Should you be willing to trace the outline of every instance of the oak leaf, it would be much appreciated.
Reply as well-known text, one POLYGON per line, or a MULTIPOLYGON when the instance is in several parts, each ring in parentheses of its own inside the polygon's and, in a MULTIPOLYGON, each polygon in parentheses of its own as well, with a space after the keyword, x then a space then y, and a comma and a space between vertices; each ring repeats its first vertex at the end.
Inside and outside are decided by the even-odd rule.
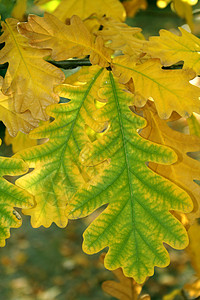
POLYGON ((114 78, 111 72, 107 71, 103 78, 99 92, 99 97, 108 101, 96 114, 95 118, 100 121, 109 120, 109 127, 103 137, 83 149, 80 154, 80 159, 83 164, 89 167, 98 165, 106 160, 110 160, 109 166, 101 174, 82 186, 73 197, 65 210, 69 217, 74 219, 87 216, 103 205, 108 205, 103 211, 90 225, 84 233, 83 250, 89 254, 96 253, 104 248, 110 247, 105 259, 105 267, 110 270, 121 267, 125 276, 134 278, 136 282, 143 283, 146 277, 153 274, 154 266, 164 267, 169 264, 169 257, 163 243, 167 243, 178 249, 184 248, 188 243, 186 231, 182 225, 168 210, 176 210, 188 212, 192 210, 192 202, 186 192, 155 173, 147 167, 146 162, 151 161, 163 164, 170 164, 176 161, 176 155, 171 149, 151 142, 144 139, 138 134, 138 130, 145 127, 146 121, 132 112, 128 107, 133 101, 132 95, 125 90, 124 86, 119 85, 116 78, 114 78))
POLYGON ((165 30, 160 30, 160 37, 150 37, 149 42, 145 42, 144 51, 151 55, 154 58, 161 58, 161 63, 165 66, 169 66, 176 63, 180 61, 184 61, 184 68, 192 68, 198 75, 200 72, 200 41, 197 37, 183 29, 184 28, 179 27, 180 33, 181 31, 181 36, 174 34, 169 31, 165 30))
MULTIPOLYGON (((137 284, 133 279, 134 278, 125 277, 123 273, 121 268, 119 268, 115 270, 114 269, 113 273, 118 280, 118 282, 114 281, 107 281, 103 282, 102 287, 103 291, 119 300, 150 300, 150 296, 146 295, 140 296, 142 290, 142 286, 141 284, 137 284)), ((102 263, 104 262, 105 254, 100 255, 100 260, 102 263)))
POLYGON ((53 14, 62 21, 65 22, 67 18, 69 18, 73 16, 73 15, 77 15, 82 19, 84 19, 88 17, 93 14, 97 14, 100 18, 104 15, 111 17, 119 21, 124 21, 126 16, 125 10, 122 4, 117 0, 97 0, 93 1, 89 0, 62 0, 60 4, 55 10, 53 14))
POLYGON ((7 22, 2 22, 3 33, 0 37, 0 44, 5 42, 5 46, 0 50, 0 63, 4 63, 8 62, 9 66, 7 70, 2 87, 2 93, 8 96, 13 96, 14 102, 14 108, 17 113, 25 113, 28 109, 34 118, 44 120, 48 118, 45 112, 46 107, 51 104, 59 101, 58 95, 53 92, 53 87, 57 84, 64 82, 64 75, 62 71, 43 60, 43 57, 49 55, 51 51, 49 50, 44 50, 34 49, 28 45, 27 39, 18 33, 17 28, 18 20, 10 18, 5 21, 7 22))
POLYGON ((27 6, 27 0, 17 0, 14 6, 11 14, 13 18, 20 20, 20 21, 24 21, 25 17, 26 10, 27 6))
POLYGON ((154 106, 152 102, 148 102, 147 106, 143 110, 144 116, 147 121, 147 126, 140 132, 141 136, 149 140, 169 147, 173 149, 176 153, 178 158, 176 162, 170 165, 162 165, 151 162, 150 161, 149 166, 152 170, 173 182, 182 188, 187 191, 194 203, 194 208, 192 212, 189 217, 192 218, 192 213, 196 217, 200 217, 200 186, 193 180, 200 180, 200 163, 187 155, 188 152, 194 152, 200 150, 200 138, 181 133, 172 129, 168 126, 166 121, 160 119, 154 106))
POLYGON ((65 227, 68 221, 65 213, 65 209, 72 196, 76 191, 89 177, 85 170, 81 165, 79 161, 79 154, 84 145, 90 141, 85 132, 85 124, 87 124, 97 131, 101 131, 105 124, 99 124, 93 119, 92 114, 95 109, 94 102, 92 95, 98 88, 98 82, 103 70, 96 65, 87 77, 85 76, 86 83, 81 86, 72 86, 64 84, 56 88, 61 97, 73 99, 67 103, 53 105, 47 108, 47 113, 55 119, 51 124, 41 126, 32 131, 30 136, 37 139, 44 138, 49 138, 48 142, 44 144, 18 152, 15 156, 21 158, 28 163, 29 167, 34 169, 34 171, 22 177, 16 181, 16 184, 24 188, 34 195, 36 203, 35 207, 23 211, 24 214, 31 215, 31 223, 33 227, 38 227, 42 225, 47 228, 54 222, 60 227, 65 227))
MULTIPOLYGON (((0 119, 5 125, 6 126, 9 133, 12 137, 16 136, 19 131, 26 133, 30 132, 33 129, 38 126, 38 120, 34 119, 29 111, 25 111, 24 113, 16 113, 15 109, 14 108, 14 98, 12 94, 9 96, 4 95, 0 90, 0 119)), ((0 88, 1 88, 3 82, 3 78, 1 76, 0 78, 0 88)))
POLYGON ((153 98, 159 115, 162 119, 168 119, 174 110, 182 116, 189 116, 193 112, 200 113, 200 102, 199 100, 200 92, 199 88, 189 83, 190 79, 194 78, 195 74, 191 69, 187 70, 163 70, 161 65, 158 59, 150 59, 142 64, 137 65, 135 59, 125 55, 114 58, 113 63, 113 70, 115 75, 118 76, 121 83, 127 83, 132 77, 135 89, 135 92, 140 94, 141 96, 135 103, 136 106, 144 106, 148 98, 153 98))
POLYGON ((126 11, 127 17, 134 17, 138 10, 143 9, 141 10, 145 10, 147 7, 147 1, 145 0, 129 0, 127 1, 123 1, 122 3, 126 11))
POLYGON ((142 53, 142 49, 144 44, 144 38, 142 38, 142 35, 138 35, 141 33, 141 29, 128 26, 127 24, 119 22, 113 19, 109 18, 103 18, 99 20, 99 22, 103 27, 102 31, 97 32, 98 36, 102 36, 102 37, 105 42, 109 42, 108 45, 110 49, 121 51, 125 54, 129 54, 131 56, 136 56, 138 59, 138 56, 142 53))
POLYGON ((12 149, 13 153, 17 153, 19 151, 37 145, 37 140, 33 139, 30 139, 29 135, 27 134, 25 134, 19 131, 15 137, 12 137, 9 133, 7 129, 8 128, 6 128, 4 141, 6 145, 12 145, 12 149))
POLYGON ((18 212, 13 207, 22 208, 30 208, 33 204, 33 200, 30 194, 24 190, 23 190, 7 181, 4 177, 6 175, 10 175, 15 176, 24 174, 28 169, 26 164, 21 160, 12 158, 8 158, 0 157, 0 176, 1 174, 0 183, 0 233, 1 231, 0 238, 0 247, 5 246, 5 239, 10 238, 10 228, 16 228, 20 226, 22 222, 21 217, 18 212))
POLYGON ((52 59, 57 60, 64 60, 69 58, 78 57, 82 57, 90 54, 90 60, 92 64, 98 64, 103 67, 107 67, 111 59, 110 57, 112 52, 109 48, 104 47, 103 40, 99 35, 94 42, 94 37, 88 30, 81 19, 77 16, 72 16, 70 20, 70 24, 66 25, 53 15, 45 12, 44 17, 40 17, 35 15, 29 15, 27 23, 20 23, 18 26, 19 32, 28 38, 31 46, 36 47, 40 49, 52 49, 52 59))
POLYGON ((189 130, 191 135, 195 135, 199 137, 200 137, 200 118, 197 119, 193 113, 190 118, 187 119, 187 122, 189 126, 189 130))

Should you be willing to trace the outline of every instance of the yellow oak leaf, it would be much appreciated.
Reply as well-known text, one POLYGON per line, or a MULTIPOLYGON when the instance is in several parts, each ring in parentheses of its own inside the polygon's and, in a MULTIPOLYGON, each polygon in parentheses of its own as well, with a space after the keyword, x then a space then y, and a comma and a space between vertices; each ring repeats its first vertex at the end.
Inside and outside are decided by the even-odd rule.
POLYGON ((141 131, 141 136, 151 141, 167 146, 171 147, 176 153, 179 159, 174 163, 170 165, 159 165, 155 163, 149 163, 149 167, 158 174, 163 176, 175 183, 182 188, 187 191, 193 201, 194 205, 194 210, 187 216, 192 219, 192 214, 196 217, 200 217, 200 186, 194 182, 195 179, 198 180, 200 179, 200 163, 187 155, 188 152, 200 151, 200 138, 193 136, 187 135, 177 131, 173 130, 168 126, 166 121, 160 119, 152 102, 148 102, 146 107, 143 110, 144 116, 149 124, 141 131))
POLYGON ((9 133, 6 127, 5 136, 4 140, 6 145, 12 145, 12 149, 13 153, 15 153, 21 150, 37 145, 37 140, 33 139, 30 138, 29 135, 25 134, 19 131, 16 137, 12 137, 9 133))
POLYGON ((30 45, 36 47, 40 49, 52 49, 52 58, 55 60, 64 60, 69 58, 78 57, 82 57, 90 54, 90 60, 92 64, 98 64, 103 67, 109 66, 110 58, 112 51, 104 46, 103 40, 99 35, 94 42, 94 36, 89 32, 87 28, 79 17, 74 15, 70 20, 70 24, 66 25, 53 15, 45 13, 44 17, 40 17, 35 15, 29 15, 28 23, 20 23, 18 26, 19 32, 28 38, 30 45))
POLYGON ((62 0, 60 4, 53 13, 54 15, 62 21, 65 22, 66 19, 72 17, 73 15, 77 15, 82 19, 84 19, 95 13, 96 14, 100 17, 104 15, 108 16, 120 21, 124 21, 126 16, 126 13, 124 8, 120 1, 116 0, 97 0, 93 1, 89 0, 62 0))
POLYGON ((12 17, 17 19, 21 21, 24 21, 25 19, 25 14, 27 6, 27 0, 17 0, 12 11, 12 17))
POLYGON ((52 52, 49 50, 44 50, 34 49, 28 45, 27 39, 18 33, 17 28, 18 20, 10 18, 5 21, 7 22, 2 22, 3 33, 0 37, 0 43, 5 43, 5 45, 0 52, 0 63, 4 63, 8 62, 9 66, 3 82, 2 89, 3 94, 8 96, 12 95, 14 100, 14 108, 17 113, 25 113, 28 109, 35 119, 47 120, 48 118, 45 112, 46 107, 51 104, 59 101, 59 97, 53 90, 54 86, 63 82, 64 80, 64 73, 54 66, 43 60, 43 57, 48 55, 52 52))
POLYGON ((135 92, 141 95, 134 104, 137 106, 144 106, 149 97, 153 98, 159 115, 162 119, 166 119, 170 117, 171 113, 175 111, 184 117, 188 117, 193 112, 200 113, 200 102, 199 100, 200 92, 199 88, 189 83, 192 78, 194 78, 195 74, 191 69, 177 70, 163 70, 159 60, 157 59, 150 59, 142 64, 137 65, 135 60, 126 55, 114 58, 113 63, 113 71, 117 77, 118 76, 121 83, 127 83, 132 77, 135 89, 135 92))
POLYGON ((138 10, 143 9, 141 10, 145 10, 147 7, 147 1, 145 0, 130 0, 126 1, 122 1, 124 2, 122 3, 126 11, 127 17, 134 17, 138 10))
POLYGON ((187 122, 189 126, 189 130, 191 135, 195 135, 199 137, 200 137, 200 116, 198 116, 198 119, 196 118, 194 114, 192 114, 190 118, 187 119, 187 122))
POLYGON ((188 32, 182 28, 178 28, 181 32, 181 36, 176 35, 166 30, 160 30, 160 37, 150 37, 149 42, 145 42, 144 51, 151 55, 154 58, 160 58, 161 62, 164 66, 168 66, 176 63, 180 61, 184 61, 184 68, 192 68, 198 75, 200 72, 200 39, 195 36, 191 33, 188 32))
POLYGON ((108 42, 107 45, 110 49, 122 51, 125 54, 129 54, 130 56, 134 56, 138 57, 143 51, 142 50, 144 43, 144 38, 142 39, 141 29, 128 26, 127 24, 119 22, 113 19, 104 17, 98 21, 103 26, 102 30, 97 32, 98 35, 102 37, 105 42, 108 42))
MULTIPOLYGON (((140 296, 142 289, 143 284, 140 284, 136 283, 134 279, 129 277, 126 277, 123 273, 122 268, 115 269, 117 270, 112 271, 118 281, 116 281, 112 280, 103 282, 102 287, 103 291, 119 300, 149 300, 151 299, 149 295, 144 295, 140 296)), ((104 263, 105 253, 104 253, 100 256, 100 260, 103 264, 104 263)))
MULTIPOLYGON (((37 127, 39 121, 33 118, 31 114, 28 110, 23 113, 17 113, 14 108, 14 99, 13 95, 7 96, 3 94, 0 90, 0 119, 5 125, 6 126, 9 133, 12 137, 16 136, 17 132, 21 131, 25 133, 29 132, 36 127, 37 127)), ((3 77, 0 77, 0 88, 1 89, 3 81, 3 77)))

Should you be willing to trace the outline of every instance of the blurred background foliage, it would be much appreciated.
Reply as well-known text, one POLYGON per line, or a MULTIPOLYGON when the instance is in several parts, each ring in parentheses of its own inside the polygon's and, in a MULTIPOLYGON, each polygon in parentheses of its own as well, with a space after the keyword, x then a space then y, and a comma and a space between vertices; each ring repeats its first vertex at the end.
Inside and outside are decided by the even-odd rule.
MULTIPOLYGON (((89 256, 85 254, 81 251, 82 237, 82 233, 90 222, 93 216, 77 221, 71 221, 66 229, 61 229, 53 225, 48 229, 44 228, 34 229, 31 227, 29 217, 23 216, 23 224, 21 228, 11 230, 12 238, 8 239, 5 247, 0 249, 0 300, 105 300, 109 300, 116 299, 102 292, 101 285, 105 280, 114 280, 114 275, 105 269, 99 259, 100 254, 89 256)), ((192 267, 187 252, 183 251, 174 250, 168 247, 171 259, 171 263, 169 267, 163 269, 155 268, 155 275, 146 282, 143 288, 143 293, 149 293, 152 300, 161 300, 164 296, 173 292, 175 296, 170 296, 164 300, 180 300, 193 299, 179 292, 186 283, 195 280, 195 272, 192 267)), ((166 29, 176 32, 178 26, 183 26, 186 22, 172 11, 169 5, 162 9, 157 6, 157 1, 148 1, 148 8, 143 10, 139 10, 134 17, 128 17, 126 21, 129 26, 141 27, 146 38, 152 35, 158 35, 160 29, 166 29)), ((18 1, 15 0, 0 0, 0 12, 2 21, 13 16, 13 9, 18 1)), ((28 14, 32 13, 43 16, 43 10, 34 4, 33 0, 28 0, 22 13, 22 19, 26 20, 28 14)), ((5 126, 0 122, 0 136, 3 142, 0 151, 0 155, 5 156, 10 156, 13 154, 11 145, 7 146, 4 141, 5 131, 5 126)), ((197 3, 193 8, 194 34, 200 37, 200 3, 197 3)), ((187 134, 188 130, 186 121, 182 120, 176 124, 176 129, 187 134)), ((59 2, 59 0, 53 0, 45 6, 49 11, 53 10, 59 2)), ((5 65, 0 65, 0 75, 4 77, 7 66, 5 65)), ((1 44, 0 48, 5 45, 1 44)))

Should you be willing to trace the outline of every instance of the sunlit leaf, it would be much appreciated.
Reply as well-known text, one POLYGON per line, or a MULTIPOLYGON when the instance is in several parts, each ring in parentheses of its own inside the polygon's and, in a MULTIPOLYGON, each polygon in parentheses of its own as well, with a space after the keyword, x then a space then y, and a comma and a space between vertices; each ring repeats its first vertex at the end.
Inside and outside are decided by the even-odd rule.
POLYGON ((85 124, 87 124, 97 131, 101 131, 105 124, 100 125, 93 120, 92 114, 95 109, 92 95, 98 87, 98 82, 101 75, 102 71, 99 67, 95 67, 87 77, 85 85, 79 86, 62 85, 56 88, 61 97, 72 99, 70 102, 51 106, 47 108, 47 113, 55 119, 52 123, 39 127, 31 132, 30 136, 37 139, 42 138, 50 138, 47 143, 23 151, 16 154, 16 157, 23 158, 34 171, 22 177, 17 181, 17 185, 21 186, 35 196, 36 205, 33 209, 23 210, 25 214, 31 215, 31 222, 33 227, 38 227, 42 225, 48 228, 54 222, 60 227, 65 227, 68 221, 65 212, 66 207, 71 198, 79 186, 89 179, 89 177, 85 170, 81 165, 79 161, 79 154, 84 145, 90 141, 85 132, 85 124))
POLYGON ((153 98, 159 115, 163 119, 168 119, 173 111, 177 111, 181 116, 189 116, 193 112, 200 113, 200 102, 199 100, 200 92, 199 88, 189 83, 190 79, 194 78, 195 74, 192 70, 163 70, 159 60, 155 59, 151 59, 138 66, 136 61, 128 56, 124 55, 115 58, 113 64, 114 73, 119 77, 121 83, 127 83, 132 77, 136 94, 137 92, 142 96, 135 101, 135 105, 140 107, 144 105, 149 97, 153 98))
POLYGON ((90 182, 79 189, 67 207, 66 212, 70 214, 70 218, 76 218, 85 217, 103 205, 109 204, 104 210, 92 223, 87 229, 84 234, 83 250, 89 254, 96 253, 104 248, 110 247, 105 259, 105 267, 111 270, 121 267, 125 276, 132 277, 139 283, 143 283, 146 277, 153 274, 155 266, 163 267, 169 264, 169 256, 163 245, 163 241, 176 249, 183 249, 188 243, 187 235, 183 226, 168 210, 176 210, 188 212, 192 210, 192 203, 186 192, 150 170, 147 165, 148 161, 164 164, 169 164, 176 161, 176 154, 167 147, 156 144, 144 139, 138 134, 138 130, 146 126, 146 121, 132 112, 128 107, 133 101, 131 94, 125 91, 123 86, 119 85, 111 72, 107 72, 98 95, 109 102, 97 113, 96 118, 101 121, 110 120, 109 128, 103 137, 83 149, 80 155, 81 162, 88 167, 96 166, 109 158, 110 164, 103 173, 96 177, 90 182))
MULTIPOLYGON (((16 113, 15 109, 14 108, 14 98, 12 94, 9 96, 4 95, 0 90, 0 119, 5 125, 6 126, 9 133, 12 137, 16 136, 16 134, 20 131, 27 133, 38 125, 38 120, 36 120, 32 117, 30 112, 28 111, 23 112, 25 113, 16 113)), ((1 76, 0 78, 0 86, 1 88, 3 82, 3 78, 1 76)))
POLYGON ((94 38, 82 21, 78 16, 73 16, 70 20, 70 24, 66 25, 57 18, 49 13, 45 13, 44 17, 40 17, 35 15, 29 15, 28 23, 20 23, 18 26, 20 33, 29 38, 29 44, 40 49, 52 49, 52 58, 55 60, 64 60, 69 58, 78 57, 82 57, 90 54, 90 60, 92 64, 98 64, 103 67, 107 67, 109 65, 111 52, 109 49, 104 47, 103 40, 99 35, 94 42, 94 38))
POLYGON ((176 153, 178 158, 176 162, 171 165, 162 165, 151 162, 149 163, 149 167, 154 171, 159 174, 165 177, 187 191, 193 201, 194 205, 194 209, 192 213, 196 217, 200 216, 200 186, 193 180, 200 180, 200 163, 189 156, 188 157, 188 152, 194 152, 200 150, 200 138, 193 136, 187 135, 172 129, 168 126, 166 121, 160 119, 153 104, 149 102, 147 106, 143 110, 144 116, 147 121, 147 126, 142 130, 141 135, 145 138, 154 142, 158 143, 162 145, 168 146, 173 149, 176 153))
POLYGON ((184 68, 192 68, 198 75, 200 72, 200 42, 199 38, 188 32, 180 27, 179 29, 182 35, 181 36, 173 34, 172 32, 165 30, 160 30, 160 37, 150 37, 149 42, 146 43, 144 50, 148 53, 154 58, 160 58, 163 65, 165 66, 169 66, 176 63, 180 61, 184 61, 184 68))
POLYGON ((12 137, 9 133, 7 129, 6 127, 5 136, 4 140, 6 145, 12 145, 12 149, 13 153, 15 153, 21 150, 37 145, 37 140, 33 139, 30 139, 29 135, 27 134, 21 133, 23 132, 18 132, 17 136, 16 137, 12 137))
POLYGON ((56 9, 53 14, 62 21, 65 22, 66 19, 72 17, 73 15, 77 15, 82 19, 84 19, 95 13, 96 14, 100 17, 104 15, 108 16, 120 21, 124 21, 124 20, 126 16, 125 10, 122 4, 117 0, 97 0, 93 1, 89 0, 62 0, 60 4, 56 9))
POLYGON ((5 21, 7 22, 2 22, 3 33, 0 37, 0 44, 5 42, 5 46, 0 50, 0 63, 4 63, 8 62, 9 66, 3 82, 2 89, 3 94, 13 97, 13 102, 14 108, 17 113, 23 113, 30 111, 33 117, 36 119, 46 120, 47 116, 45 112, 46 107, 51 104, 59 101, 58 95, 53 92, 53 87, 57 84, 63 83, 64 75, 62 71, 50 64, 44 61, 43 57, 48 55, 52 52, 49 50, 44 50, 34 49, 28 45, 27 39, 19 34, 17 30, 17 26, 18 20, 10 18, 5 21))

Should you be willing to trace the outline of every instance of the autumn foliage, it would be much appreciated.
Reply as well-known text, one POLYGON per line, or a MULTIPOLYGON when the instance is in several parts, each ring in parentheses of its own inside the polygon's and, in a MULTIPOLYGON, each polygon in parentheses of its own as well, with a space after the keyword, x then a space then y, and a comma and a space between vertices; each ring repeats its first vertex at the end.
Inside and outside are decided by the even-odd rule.
MULTIPOLYGON (((29 15, 26 22, 21 21, 22 17, 15 6, 14 17, 1 22, 2 32, 0 43, 6 43, 0 51, 0 64, 9 64, 4 78, 1 78, 0 105, 0 117, 7 129, 5 141, 16 147, 14 158, 0 158, 1 173, 0 188, 0 245, 4 246, 9 234, 10 227, 18 227, 22 219, 13 207, 22 208, 22 213, 31 216, 32 227, 49 227, 54 222, 60 227, 65 227, 70 219, 82 218, 101 208, 99 215, 91 223, 84 233, 83 250, 89 254, 96 253, 107 247, 109 248, 104 260, 105 267, 115 272, 121 283, 104 283, 104 289, 119 299, 151 299, 148 295, 139 297, 142 286, 147 277, 153 275, 155 266, 166 267, 170 261, 169 255, 163 243, 167 244, 176 249, 184 249, 189 245, 188 229, 192 247, 187 250, 194 253, 199 245, 194 239, 194 235, 198 236, 200 228, 197 221, 200 216, 200 164, 187 153, 200 151, 200 126, 199 122, 200 106, 200 88, 190 81, 200 75, 200 39, 181 27, 178 35, 166 30, 161 30, 160 35, 145 40, 141 28, 130 27, 125 22, 126 14, 131 17, 140 9, 146 9, 147 1, 133 0, 121 3, 117 0, 75 1, 62 0, 53 13, 45 12, 44 16, 29 15), (190 131, 187 135, 174 130, 168 125, 184 118, 188 123, 190 131), (13 185, 4 179, 3 175, 22 175, 13 185), (78 67, 67 77, 59 67, 60 60, 62 65, 69 68, 78 67), (134 296, 129 296, 129 289, 134 289, 134 296), (36 139, 45 139, 37 146, 36 139), (127 284, 126 298, 123 291, 127 284)), ((177 12, 193 28, 190 2, 174 1, 163 1, 173 4, 177 12)), ((36 5, 43 5, 49 1, 37 0, 36 5)), ((198 254, 193 254, 193 261, 197 260, 198 254)), ((24 5, 25 1, 18 1, 18 5, 24 5)))

